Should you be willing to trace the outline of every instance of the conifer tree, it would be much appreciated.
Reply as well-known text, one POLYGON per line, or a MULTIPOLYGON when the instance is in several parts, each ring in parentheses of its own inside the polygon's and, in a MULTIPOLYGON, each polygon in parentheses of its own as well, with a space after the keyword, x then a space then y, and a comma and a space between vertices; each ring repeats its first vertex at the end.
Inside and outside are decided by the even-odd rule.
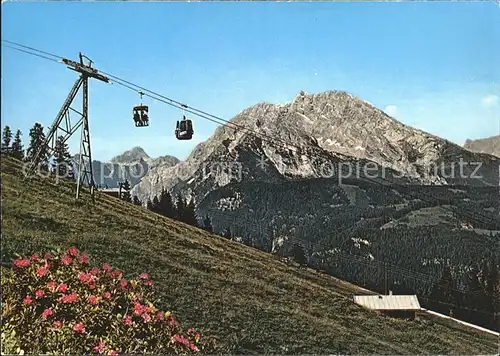
POLYGON ((438 283, 434 285, 431 292, 431 296, 432 297, 428 298, 433 300, 432 304, 434 309, 443 313, 453 315, 454 311, 453 304, 456 304, 456 296, 454 292, 455 284, 453 277, 451 266, 445 265, 443 268, 443 272, 441 277, 438 283))
POLYGON ((211 220, 209 216, 207 215, 206 215, 203 221, 203 229, 209 232, 213 232, 213 228, 211 220))
POLYGON ((142 201, 135 195, 134 194, 132 202, 133 204, 138 206, 142 206, 142 201))
POLYGON ((468 296, 468 300, 471 305, 480 305, 484 304, 485 293, 482 285, 479 279, 479 274, 480 276, 479 270, 476 266, 472 266, 467 274, 467 290, 472 293, 468 296))
POLYGON ((225 228, 221 234, 221 236, 227 239, 231 239, 232 235, 230 227, 225 228))
POLYGON ((177 196, 176 207, 176 211, 177 219, 181 221, 184 221, 185 211, 186 207, 186 203, 181 194, 179 193, 177 196))
POLYGON ((153 201, 152 199, 152 204, 151 209, 153 212, 161 214, 160 213, 160 204, 159 200, 157 196, 154 196, 153 201))
POLYGON ((488 263, 488 273, 485 277, 485 289, 488 300, 486 307, 494 314, 500 312, 500 304, 499 306, 500 298, 500 277, 498 267, 493 260, 488 263))
POLYGON ((148 198, 146 204, 147 211, 148 210, 153 211, 153 204, 150 198, 148 198))
POLYGON ((18 129, 15 136, 12 144, 12 148, 11 153, 14 158, 21 160, 23 160, 24 156, 24 151, 21 138, 22 134, 20 130, 18 129))
POLYGON ((70 178, 74 178, 73 171, 73 164, 71 155, 70 155, 68 146, 66 142, 64 142, 64 136, 59 136, 56 141, 54 152, 54 159, 53 168, 55 172, 58 177, 70 178))
POLYGON ((302 245, 297 243, 293 245, 291 253, 293 258, 295 262, 299 263, 301 265, 307 265, 307 261, 304 249, 302 245))
POLYGON ((159 207, 160 213, 164 216, 171 218, 176 218, 176 210, 172 201, 172 198, 170 194, 166 189, 162 188, 159 201, 159 207))
POLYGON ((10 146, 12 138, 12 132, 9 126, 5 126, 5 127, 2 134, 2 147, 1 147, 3 152, 8 152, 11 147, 10 146))
POLYGON ((198 222, 196 216, 196 207, 194 201, 194 199, 191 199, 189 203, 189 204, 186 205, 184 212, 184 216, 182 221, 192 226, 199 227, 198 222))
MULTIPOLYGON (((29 134, 30 140, 26 153, 25 159, 28 161, 32 161, 38 149, 42 146, 45 139, 45 135, 43 131, 43 126, 39 123, 35 123, 31 129, 29 134)), ((48 169, 48 159, 46 149, 44 149, 39 156, 40 168, 46 170, 48 169)))
POLYGON ((126 180, 122 183, 120 183, 121 187, 121 199, 127 202, 132 202, 131 194, 130 191, 131 189, 130 184, 128 180, 126 180))

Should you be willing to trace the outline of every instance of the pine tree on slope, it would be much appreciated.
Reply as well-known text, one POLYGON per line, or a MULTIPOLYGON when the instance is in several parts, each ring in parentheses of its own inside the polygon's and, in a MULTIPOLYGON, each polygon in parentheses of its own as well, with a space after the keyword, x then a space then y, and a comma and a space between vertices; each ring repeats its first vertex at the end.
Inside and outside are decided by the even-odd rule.
POLYGON ((18 129, 14 138, 12 145, 12 153, 11 153, 14 158, 21 160, 23 160, 24 156, 24 152, 21 138, 22 134, 20 130, 18 129))

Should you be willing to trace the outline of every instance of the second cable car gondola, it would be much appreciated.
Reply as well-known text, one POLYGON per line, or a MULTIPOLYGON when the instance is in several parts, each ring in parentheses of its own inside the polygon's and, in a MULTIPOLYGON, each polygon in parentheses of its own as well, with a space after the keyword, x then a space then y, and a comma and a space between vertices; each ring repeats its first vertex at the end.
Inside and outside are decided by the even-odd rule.
POLYGON ((190 140, 192 137, 194 132, 193 128, 192 121, 183 116, 183 120, 177 121, 175 133, 177 139, 182 140, 190 140))

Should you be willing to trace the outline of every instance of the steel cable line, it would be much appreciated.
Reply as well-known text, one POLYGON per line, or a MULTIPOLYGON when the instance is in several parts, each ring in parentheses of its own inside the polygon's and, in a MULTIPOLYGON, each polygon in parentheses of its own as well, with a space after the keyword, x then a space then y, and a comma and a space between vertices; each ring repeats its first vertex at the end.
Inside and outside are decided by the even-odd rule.
MULTIPOLYGON (((192 114, 202 118, 204 118, 217 124, 222 125, 220 122, 215 121, 215 120, 196 113, 190 109, 187 109, 181 106, 172 103, 162 99, 149 94, 144 93, 143 95, 166 104, 172 106, 176 108, 181 108, 188 112, 192 113, 192 114)), ((129 85, 123 83, 113 79, 112 84, 117 84, 134 91, 136 91, 137 90, 129 85)), ((182 105, 184 104, 179 104, 182 105)))
MULTIPOLYGON (((238 124, 215 115, 209 113, 202 110, 191 107, 178 101, 165 96, 138 85, 130 82, 106 72, 100 71, 103 74, 111 78, 116 82, 117 81, 128 84, 129 86, 133 86, 145 92, 147 92, 155 96, 166 100, 171 103, 175 103, 185 109, 189 108, 191 113, 198 116, 205 118, 210 117, 210 118, 224 122, 224 124, 211 120, 210 121, 217 123, 223 126, 228 126, 228 125, 242 129, 250 132, 257 136, 262 136, 266 137, 266 134, 258 132, 251 128, 238 124)), ((275 138, 268 137, 273 140, 273 143, 277 139, 275 138)), ((287 143, 287 142, 278 138, 277 140, 287 143)), ((160 101, 165 102, 156 98, 155 99, 160 101)), ((133 88, 132 88, 132 90, 138 90, 133 88)), ((151 95, 147 95, 151 97, 151 95)))
MULTIPOLYGON (((121 85, 131 90, 137 91, 134 87, 153 94, 155 96, 144 94, 154 99, 175 107, 189 108, 189 112, 197 116, 208 120, 223 126, 234 126, 250 132, 262 140, 271 142, 275 145, 276 141, 281 141, 289 146, 301 149, 301 147, 291 144, 279 138, 271 137, 264 133, 260 133, 250 128, 229 121, 222 118, 188 106, 177 101, 125 80, 106 72, 100 71, 103 74, 113 78, 113 82, 121 85), (224 122, 225 124, 212 120, 214 119, 224 122), (263 137, 269 137, 269 139, 263 139, 263 137)), ((467 212, 457 209, 450 209, 445 206, 439 206, 443 209, 462 216, 472 221, 487 225, 485 221, 478 219, 476 216, 488 219, 490 222, 499 223, 500 221, 490 216, 475 212, 467 212), (468 213, 475 215, 466 215, 468 213)), ((435 200, 438 200, 436 196, 420 192, 420 196, 411 194, 411 192, 406 192, 406 188, 408 187, 382 177, 376 177, 380 180, 387 181, 389 185, 384 184, 375 179, 364 176, 363 178, 369 181, 386 187, 393 186, 397 186, 404 189, 404 194, 415 199, 419 199, 423 196, 429 197, 435 200)), ((2 40, 2 41, 10 43, 58 58, 63 58, 51 53, 39 50, 10 41, 2 40)), ((21 51, 26 53, 45 58, 35 53, 30 53, 26 51, 21 51)), ((429 200, 422 199, 429 203, 429 200)), ((54 61, 54 59, 44 58, 54 61)), ((318 148, 323 149, 318 146, 318 148)))
POLYGON ((7 40, 2 39, 1 41, 4 42, 24 48, 28 50, 28 49, 32 51, 38 52, 52 57, 58 58, 59 60, 63 59, 63 57, 58 55, 44 51, 31 47, 20 44, 16 42, 14 42, 7 40))
MULTIPOLYGON (((203 111, 193 108, 174 100, 148 90, 142 87, 110 75, 105 72, 100 72, 112 78, 112 82, 123 86, 134 91, 138 89, 149 92, 150 94, 144 93, 143 95, 171 106, 182 109, 187 112, 199 117, 215 123, 224 127, 228 127, 236 131, 236 128, 250 132, 254 136, 265 142, 275 143, 277 141, 281 141, 286 144, 286 141, 279 138, 273 138, 263 133, 258 132, 250 128, 224 119, 214 115, 209 114, 203 111)), ((288 145, 296 148, 299 146, 288 145)))
POLYGON ((3 45, 8 48, 9 48, 25 53, 29 54, 45 59, 56 62, 60 62, 58 60, 51 58, 50 57, 35 53, 31 52, 19 48, 13 47, 15 46, 3 45))

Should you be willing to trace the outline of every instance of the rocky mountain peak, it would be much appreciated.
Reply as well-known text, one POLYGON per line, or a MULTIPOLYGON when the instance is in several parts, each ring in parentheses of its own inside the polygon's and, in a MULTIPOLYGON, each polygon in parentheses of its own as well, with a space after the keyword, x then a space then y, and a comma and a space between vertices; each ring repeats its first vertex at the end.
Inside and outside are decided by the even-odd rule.
POLYGON ((231 180, 211 184, 204 178, 197 178, 207 166, 224 162, 234 162, 250 164, 247 171, 249 178, 282 179, 288 178, 307 179, 312 177, 312 163, 317 155, 329 156, 329 159, 345 161, 361 160, 370 161, 428 184, 446 184, 446 180, 433 174, 428 169, 441 163, 455 161, 460 157, 473 163, 483 159, 491 161, 492 157, 477 157, 455 144, 397 121, 370 103, 343 91, 333 90, 315 94, 299 92, 292 101, 286 104, 275 104, 261 102, 243 110, 234 117, 228 125, 218 127, 210 138, 196 146, 187 159, 173 167, 163 167, 151 170, 136 188, 138 195, 154 195, 163 187, 170 189, 179 184, 198 184, 205 193, 226 184, 231 180), (264 155, 275 167, 287 161, 286 171, 277 171, 265 177, 255 170, 255 160, 264 155))
POLYGON ((150 159, 150 156, 145 152, 143 148, 136 146, 131 149, 126 151, 119 155, 112 158, 111 161, 113 163, 129 163, 136 162, 142 160, 146 161, 150 159))

